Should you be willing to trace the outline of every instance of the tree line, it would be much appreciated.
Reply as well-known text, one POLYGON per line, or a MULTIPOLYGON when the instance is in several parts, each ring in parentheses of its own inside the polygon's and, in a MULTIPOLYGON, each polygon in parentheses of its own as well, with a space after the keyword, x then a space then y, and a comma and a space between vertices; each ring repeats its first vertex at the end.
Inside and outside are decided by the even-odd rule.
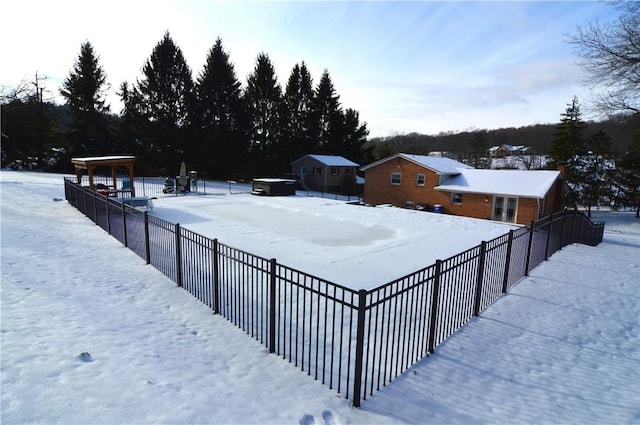
MULTIPOLYGON (((550 123, 518 127, 512 127, 493 129, 474 129, 457 132, 443 132, 436 134, 409 133, 370 138, 364 147, 372 150, 372 156, 378 159, 399 152, 408 152, 427 155, 433 152, 447 152, 451 156, 462 161, 468 161, 477 156, 486 156, 489 148, 505 144, 514 146, 523 145, 531 148, 531 152, 538 154, 546 154, 550 151, 557 123, 550 123)), ((600 121, 589 121, 585 123, 584 135, 587 139, 594 133, 602 130, 610 134, 613 154, 618 157, 623 156, 640 128, 640 114, 619 114, 600 121)))
POLYGON ((181 51, 167 31, 144 64, 141 78, 132 83, 124 82, 118 88, 125 109, 118 115, 112 114, 105 101, 106 75, 90 42, 83 43, 78 58, 60 91, 66 102, 61 106, 45 101, 37 74, 33 85, 21 84, 2 98, 2 167, 13 165, 54 171, 70 171, 72 156, 130 153, 138 157, 138 173, 152 175, 173 175, 182 160, 210 178, 236 178, 284 174, 288 171, 290 162, 307 153, 338 154, 363 165, 397 152, 425 154, 435 151, 449 151, 456 159, 478 166, 490 146, 505 144, 530 146, 535 153, 551 155, 551 168, 563 167, 567 187, 567 205, 591 207, 597 205, 633 206, 640 217, 640 53, 640 2, 613 3, 623 11, 615 22, 589 24, 570 39, 597 97, 591 103, 609 118, 599 122, 584 123, 576 97, 567 106, 558 124, 428 135, 414 133, 367 140, 368 131, 356 110, 342 107, 328 71, 324 71, 315 87, 304 61, 295 65, 283 90, 276 77, 273 65, 267 54, 260 53, 244 87, 236 76, 233 64, 219 37, 209 50, 204 67, 194 80, 181 51))
POLYGON ((211 178, 220 178, 280 175, 289 171, 291 162, 307 153, 340 155, 358 163, 366 161, 366 152, 362 149, 369 133, 357 110, 343 107, 330 75, 326 68, 316 86, 304 61, 294 66, 284 89, 278 81, 273 64, 266 53, 260 53, 244 86, 238 79, 229 55, 219 37, 209 51, 203 68, 195 79, 180 49, 167 31, 142 66, 142 76, 132 83, 122 82, 118 92, 124 106, 120 114, 113 114, 106 102, 107 76, 90 41, 82 43, 79 56, 60 90, 66 104, 60 106, 43 100, 41 91, 24 84, 2 97, 2 167, 18 164, 22 168, 70 171, 70 157, 91 155, 132 154, 138 156, 137 171, 142 174, 174 175, 182 161, 211 178))
MULTIPOLYGON (((574 97, 572 101, 561 115, 560 123, 556 125, 550 152, 551 162, 549 167, 561 169, 566 185, 565 206, 571 208, 586 207, 589 217, 593 207, 599 206, 624 207, 633 207, 636 213, 636 217, 640 217, 640 126, 636 125, 635 130, 623 154, 616 153, 613 147, 611 134, 601 128, 591 132, 587 137, 585 133, 589 125, 582 120, 578 98, 574 97)), ((640 115, 636 113, 629 117, 637 123, 640 115)))

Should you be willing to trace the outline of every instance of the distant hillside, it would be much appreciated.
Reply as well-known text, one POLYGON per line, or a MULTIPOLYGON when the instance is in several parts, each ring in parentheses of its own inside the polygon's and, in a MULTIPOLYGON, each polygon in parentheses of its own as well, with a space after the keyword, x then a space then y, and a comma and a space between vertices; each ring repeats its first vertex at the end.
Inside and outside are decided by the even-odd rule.
MULTIPOLYGON (((418 154, 428 154, 435 151, 444 151, 451 152, 454 157, 467 157, 475 155, 481 155, 492 146, 506 144, 531 146, 536 153, 543 154, 548 153, 555 130, 557 124, 535 125, 517 128, 506 128, 455 133, 441 133, 437 135, 427 135, 414 133, 384 137, 371 138, 364 147, 371 150, 374 161, 398 152, 404 152, 418 154)), ((613 149, 617 157, 623 156, 634 136, 639 138, 640 126, 640 113, 629 116, 620 116, 597 122, 589 122, 585 132, 586 139, 599 130, 604 130, 611 136, 613 149)))

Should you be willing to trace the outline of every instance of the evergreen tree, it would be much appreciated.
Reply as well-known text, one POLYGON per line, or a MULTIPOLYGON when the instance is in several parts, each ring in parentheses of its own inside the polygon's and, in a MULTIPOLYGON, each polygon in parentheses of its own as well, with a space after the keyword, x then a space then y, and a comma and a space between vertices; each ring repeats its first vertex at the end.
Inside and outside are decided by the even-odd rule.
POLYGON ((617 206, 634 207, 636 214, 636 218, 640 218, 640 130, 635 139, 629 146, 628 150, 623 158, 618 162, 617 166, 614 189, 615 202, 617 206))
POLYGON ((568 167, 570 171, 567 181, 569 192, 568 200, 571 206, 581 205, 587 208, 587 213, 590 218, 592 207, 600 205, 604 201, 611 199, 612 195, 611 184, 615 167, 614 162, 611 158, 611 138, 605 131, 598 131, 589 140, 589 150, 586 154, 576 155, 569 160, 568 167))
POLYGON ((67 136, 70 141, 72 153, 78 155, 111 153, 111 148, 115 132, 113 128, 109 126, 109 107, 106 103, 105 96, 105 91, 108 87, 105 73, 99 62, 92 45, 87 41, 81 45, 80 53, 69 75, 64 81, 60 93, 65 99, 71 115, 72 120, 69 134, 67 136))
POLYGON ((327 70, 325 70, 315 91, 314 114, 317 124, 318 138, 317 147, 320 153, 335 154, 340 144, 340 133, 339 128, 343 121, 342 111, 340 106, 339 97, 336 93, 330 76, 327 70))
POLYGON ((121 93, 128 119, 136 138, 142 145, 142 151, 146 157, 140 159, 142 163, 164 174, 174 175, 182 161, 189 161, 195 157, 194 146, 190 145, 195 94, 191 71, 186 62, 181 50, 166 31, 162 40, 156 45, 150 57, 143 66, 143 79, 138 81, 131 90, 123 83, 121 93))
POLYGON ((571 104, 568 104, 566 110, 561 116, 561 121, 556 127, 551 147, 552 166, 556 167, 572 158, 577 154, 582 154, 584 142, 582 134, 587 125, 582 121, 581 116, 580 108, 577 97, 574 97, 571 104))
POLYGON ((304 155, 314 151, 314 143, 317 137, 317 126, 314 121, 313 109, 314 95, 312 79, 305 63, 296 64, 292 70, 286 88, 284 96, 285 113, 284 128, 284 135, 290 162, 304 155))
POLYGON ((360 164, 364 164, 365 156, 363 149, 366 142, 369 131, 366 126, 366 123, 360 123, 358 111, 347 107, 343 115, 342 134, 342 142, 337 154, 349 159, 360 164))
POLYGON ((283 156, 284 152, 281 150, 283 106, 282 91, 275 74, 274 68, 268 56, 264 53, 259 53, 254 70, 248 77, 244 98, 247 105, 250 119, 249 132, 250 145, 249 150, 254 160, 254 172, 264 175, 271 173, 281 173, 287 169, 287 161, 283 156))
POLYGON ((222 41, 219 37, 209 51, 204 69, 198 77, 196 86, 197 98, 197 121, 199 125, 201 142, 197 167, 208 170, 210 174, 219 178, 229 177, 231 172, 238 169, 242 155, 246 150, 246 115, 242 95, 241 84, 236 77, 234 67, 229 58, 229 54, 224 51, 222 41))

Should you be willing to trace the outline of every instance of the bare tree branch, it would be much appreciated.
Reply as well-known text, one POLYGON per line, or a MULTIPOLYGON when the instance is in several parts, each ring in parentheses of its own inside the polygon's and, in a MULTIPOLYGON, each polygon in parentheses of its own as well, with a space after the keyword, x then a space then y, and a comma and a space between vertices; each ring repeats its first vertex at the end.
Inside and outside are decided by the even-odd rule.
POLYGON ((616 21, 609 23, 595 22, 583 28, 578 28, 576 35, 569 39, 569 43, 573 45, 587 76, 585 81, 596 92, 594 102, 597 109, 608 114, 623 111, 636 113, 640 112, 640 2, 624 2, 617 5, 623 11, 616 21))

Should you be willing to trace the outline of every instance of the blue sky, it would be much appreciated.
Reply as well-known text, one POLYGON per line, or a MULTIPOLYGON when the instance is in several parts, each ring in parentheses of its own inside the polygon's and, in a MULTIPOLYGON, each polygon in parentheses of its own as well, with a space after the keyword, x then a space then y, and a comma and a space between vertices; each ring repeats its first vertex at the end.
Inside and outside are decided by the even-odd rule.
POLYGON ((78 56, 82 42, 91 41, 111 85, 109 100, 115 113, 122 108, 115 93, 122 81, 133 82, 142 76, 139 70, 167 29, 182 50, 195 78, 201 70, 210 47, 220 36, 242 84, 253 69, 257 55, 263 51, 270 56, 283 88, 294 65, 304 60, 317 84, 324 69, 329 71, 343 107, 359 110, 361 121, 366 121, 372 137, 413 132, 432 134, 440 132, 555 123, 574 95, 579 96, 585 115, 589 119, 588 90, 581 82, 582 70, 576 63, 575 53, 566 40, 579 26, 616 19, 618 12, 612 5, 600 2, 516 2, 348 1, 338 2, 316 1, 241 2, 196 0, 166 1, 59 1, 5 2, 0 8, 4 18, 0 31, 0 52, 3 62, 0 73, 0 85, 13 88, 22 80, 32 80, 36 71, 47 78, 44 86, 59 102, 58 87, 68 74, 78 56))

